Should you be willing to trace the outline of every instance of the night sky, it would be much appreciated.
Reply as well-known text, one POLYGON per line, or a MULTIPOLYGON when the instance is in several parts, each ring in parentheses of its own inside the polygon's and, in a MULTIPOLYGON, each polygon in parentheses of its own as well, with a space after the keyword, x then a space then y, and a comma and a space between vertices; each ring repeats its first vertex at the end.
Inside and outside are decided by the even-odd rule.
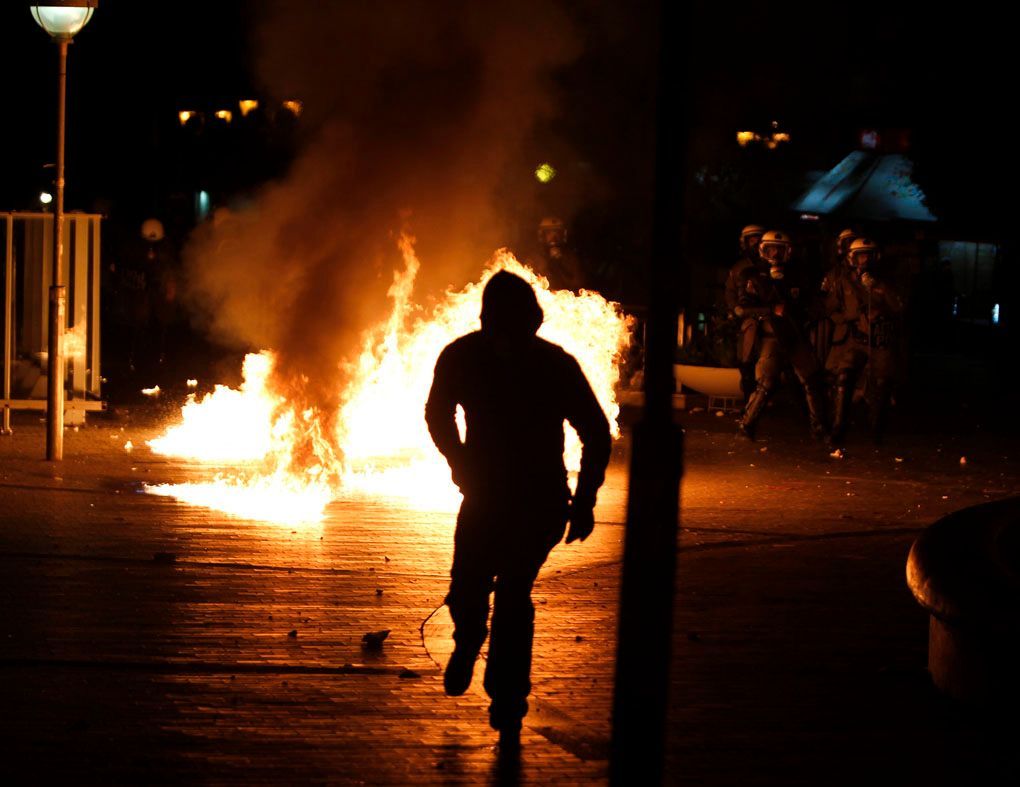
MULTIPOLYGON (((997 24, 998 13, 973 2, 949 15, 930 4, 900 3, 886 5, 722 3, 694 3, 686 42, 690 53, 692 156, 711 161, 715 139, 729 145, 736 127, 761 125, 776 118, 795 134, 797 166, 817 169, 832 166, 854 143, 856 131, 865 125, 907 127, 939 147, 942 158, 984 160, 1000 139, 1007 102, 998 96, 1005 74, 1004 25, 997 24)), ((97 198, 153 200, 153 174, 161 170, 160 151, 180 105, 237 98, 262 88, 252 69, 251 29, 263 3, 229 0, 159 4, 105 0, 70 52, 68 207, 95 208, 97 198)), ((600 170, 609 193, 625 201, 647 187, 654 71, 655 4, 565 2, 564 6, 584 47, 578 59, 556 75, 563 112, 548 130, 600 170)), ((0 199, 6 207, 32 208, 53 146, 55 50, 31 19, 27 6, 6 2, 0 12, 0 62, 7 80, 1 136, 7 155, 0 178, 0 199)), ((397 18, 400 3, 379 9, 397 18)), ((439 3, 437 13, 455 9, 456 3, 439 3)))

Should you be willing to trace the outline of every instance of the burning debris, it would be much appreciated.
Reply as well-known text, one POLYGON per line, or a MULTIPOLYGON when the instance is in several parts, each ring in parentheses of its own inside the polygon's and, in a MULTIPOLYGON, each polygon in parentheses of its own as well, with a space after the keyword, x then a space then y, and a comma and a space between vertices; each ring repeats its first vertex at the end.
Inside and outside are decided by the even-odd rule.
POLYGON ((362 639, 363 647, 367 650, 380 650, 384 642, 390 634, 390 630, 381 630, 379 631, 369 632, 363 635, 362 639))
POLYGON ((64 350, 65 356, 69 359, 84 357, 86 350, 87 328, 87 323, 82 321, 64 333, 64 350))
POLYGON ((147 397, 156 398, 161 395, 161 388, 157 385, 150 388, 145 388, 141 389, 141 393, 147 397))

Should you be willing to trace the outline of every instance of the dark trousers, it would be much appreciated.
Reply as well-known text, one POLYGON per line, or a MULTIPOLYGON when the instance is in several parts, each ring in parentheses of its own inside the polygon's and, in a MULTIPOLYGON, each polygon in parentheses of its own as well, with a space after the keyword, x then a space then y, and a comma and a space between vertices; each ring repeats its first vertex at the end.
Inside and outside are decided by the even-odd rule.
POLYGON ((483 685, 491 700, 490 719, 495 728, 518 722, 527 714, 534 629, 534 608, 531 598, 531 591, 538 573, 553 546, 562 538, 566 522, 566 503, 554 503, 548 506, 534 507, 479 505, 466 500, 459 513, 455 537, 455 548, 450 587, 446 600, 455 627, 454 638, 457 648, 477 654, 489 633, 489 649, 483 685), (490 592, 494 594, 491 624, 488 624, 490 592))

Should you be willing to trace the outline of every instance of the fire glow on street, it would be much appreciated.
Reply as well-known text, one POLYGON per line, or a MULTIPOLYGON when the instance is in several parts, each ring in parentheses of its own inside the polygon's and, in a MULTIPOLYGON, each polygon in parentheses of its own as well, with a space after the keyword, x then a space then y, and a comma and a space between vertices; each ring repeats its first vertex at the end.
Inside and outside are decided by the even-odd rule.
MULTIPOLYGON (((503 250, 496 253, 477 282, 446 292, 443 300, 427 311, 412 300, 415 277, 420 265, 411 239, 404 237, 400 243, 405 269, 396 273, 388 294, 393 306, 389 317, 367 335, 359 357, 346 369, 348 383, 333 430, 330 419, 310 408, 300 412, 272 387, 273 352, 249 354, 244 361, 244 381, 238 391, 222 385, 200 400, 192 393, 181 411, 181 419, 148 445, 157 454, 193 460, 217 468, 209 481, 145 486, 146 491, 245 518, 291 524, 322 521, 326 506, 334 499, 353 496, 392 497, 420 510, 456 511, 460 496, 428 434, 423 415, 435 359, 445 344, 477 327, 481 291, 491 275, 506 269, 526 279, 535 288, 546 319, 538 335, 563 347, 577 358, 611 423, 614 438, 619 436, 616 390, 621 358, 629 343, 632 319, 596 292, 552 291, 548 282, 503 250)), ((565 459, 570 473, 579 469, 580 443, 566 423, 565 459)))

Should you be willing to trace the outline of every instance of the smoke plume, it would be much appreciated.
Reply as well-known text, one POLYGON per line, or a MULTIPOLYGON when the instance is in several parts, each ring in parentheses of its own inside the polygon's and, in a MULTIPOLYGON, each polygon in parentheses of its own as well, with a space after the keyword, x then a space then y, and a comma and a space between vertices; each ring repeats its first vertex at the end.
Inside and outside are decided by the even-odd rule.
POLYGON ((253 30, 257 72, 267 93, 279 99, 301 98, 305 105, 303 146, 286 178, 263 188, 249 207, 219 214, 195 233, 186 253, 192 296, 208 313, 215 336, 231 343, 276 350, 276 387, 301 409, 309 406, 324 414, 335 413, 343 385, 343 365, 359 348, 365 331, 388 314, 385 294, 400 263, 395 240, 402 230, 414 235, 423 265, 419 280, 425 290, 461 284, 477 275, 495 248, 506 242, 507 218, 499 206, 514 199, 506 190, 508 168, 528 166, 520 157, 522 145, 535 122, 556 110, 550 73, 579 54, 567 16, 548 2, 487 3, 425 0, 380 3, 298 2, 263 1, 253 30))

